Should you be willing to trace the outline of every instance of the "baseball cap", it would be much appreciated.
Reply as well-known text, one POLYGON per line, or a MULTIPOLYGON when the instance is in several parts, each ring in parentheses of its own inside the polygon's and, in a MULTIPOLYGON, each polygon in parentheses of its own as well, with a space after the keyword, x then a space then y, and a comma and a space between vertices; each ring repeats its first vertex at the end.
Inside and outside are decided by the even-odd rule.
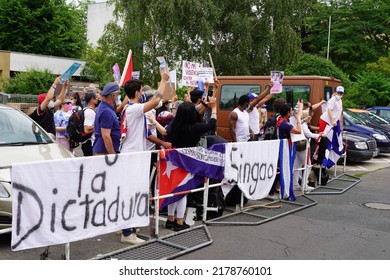
POLYGON ((47 95, 46 93, 43 93, 39 94, 37 98, 38 104, 41 104, 45 99, 47 95))
POLYGON ((264 104, 263 103, 262 108, 266 108, 267 106, 268 105, 264 104))
POLYGON ((110 82, 108 83, 104 86, 103 91, 101 94, 103 96, 108 96, 108 95, 117 91, 119 91, 119 87, 117 83, 113 82, 110 82))
POLYGON ((252 100, 258 96, 257 94, 253 93, 248 93, 248 96, 250 100, 252 100))
POLYGON ((344 87, 342 86, 338 86, 335 88, 335 92, 344 93, 344 87))

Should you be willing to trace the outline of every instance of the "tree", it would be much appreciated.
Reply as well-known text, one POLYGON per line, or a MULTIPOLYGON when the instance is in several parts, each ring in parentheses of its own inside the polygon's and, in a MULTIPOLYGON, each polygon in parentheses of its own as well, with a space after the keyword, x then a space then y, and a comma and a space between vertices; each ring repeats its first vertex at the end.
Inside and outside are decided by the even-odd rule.
POLYGON ((387 57, 380 57, 377 62, 371 63, 367 65, 367 70, 370 71, 374 71, 383 73, 385 76, 389 78, 390 76, 390 51, 388 51, 388 53, 387 57))
POLYGON ((325 58, 327 51, 327 45, 329 18, 331 15, 330 57, 336 65, 346 73, 354 76, 355 74, 365 70, 366 64, 374 62, 381 56, 386 56, 390 45, 390 28, 388 23, 388 19, 390 12, 390 2, 386 0, 339 0, 335 1, 319 1, 314 7, 312 12, 306 19, 306 23, 303 34, 303 52, 321 55, 325 58))
POLYGON ((357 75, 356 81, 352 86, 345 96, 346 100, 354 105, 358 105, 367 107, 378 106, 387 106, 390 102, 390 82, 388 78, 383 73, 379 72, 372 71, 370 72, 364 72, 357 75))
POLYGON ((347 88, 350 86, 350 82, 347 76, 329 60, 321 57, 308 54, 305 54, 296 62, 288 66, 286 70, 286 75, 316 75, 321 76, 334 77, 341 80, 343 85, 347 88))
MULTIPOLYGON (((308 0, 301 1, 293 0, 283 1, 283 6, 277 1, 268 0, 254 3, 250 0, 241 0, 238 5, 236 1, 214 0, 199 1, 183 0, 158 0, 152 1, 132 0, 111 0, 115 5, 115 15, 126 23, 121 27, 113 23, 107 26, 105 34, 101 39, 98 46, 107 57, 114 58, 122 68, 125 61, 128 49, 133 49, 134 69, 141 70, 143 79, 155 85, 159 78, 157 56, 164 56, 172 68, 176 67, 180 70, 181 60, 187 60, 201 62, 208 59, 208 53, 211 53, 218 75, 250 75, 269 74, 270 70, 283 69, 298 58, 301 54, 300 28, 303 17, 312 1, 308 0)), ((111 69, 105 69, 111 73, 111 69)))
POLYGON ((0 0, 0 30, 0 49, 14 51, 68 57, 78 58, 82 57, 85 52, 86 46, 86 28, 84 23, 86 10, 86 3, 77 8, 74 4, 66 4, 66 0, 37 0, 33 1, 23 0, 0 0))

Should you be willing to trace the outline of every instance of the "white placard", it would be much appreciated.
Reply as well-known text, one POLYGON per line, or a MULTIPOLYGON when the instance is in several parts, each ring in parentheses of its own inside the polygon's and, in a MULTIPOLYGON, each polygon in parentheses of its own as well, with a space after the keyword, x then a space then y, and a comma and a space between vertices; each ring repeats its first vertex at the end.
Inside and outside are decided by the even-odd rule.
POLYGON ((182 84, 185 86, 197 87, 199 77, 198 76, 199 64, 194 62, 187 61, 183 61, 182 66, 182 84))
POLYGON ((246 198, 254 200, 264 198, 268 195, 276 176, 277 170, 277 165, 279 154, 279 150, 280 140, 272 140, 268 141, 242 142, 233 143, 229 143, 226 145, 224 183, 227 183, 231 185, 237 185, 243 192, 246 198))
POLYGON ((210 84, 214 83, 214 79, 213 70, 211 67, 200 67, 198 71, 198 80, 200 79, 204 82, 208 81, 210 84))
POLYGON ((116 155, 87 157, 58 160, 52 160, 32 163, 16 164, 12 166, 13 198, 13 214, 11 250, 19 250, 72 242, 96 236, 131 227, 141 227, 149 225, 149 174, 150 152, 141 152, 116 155))

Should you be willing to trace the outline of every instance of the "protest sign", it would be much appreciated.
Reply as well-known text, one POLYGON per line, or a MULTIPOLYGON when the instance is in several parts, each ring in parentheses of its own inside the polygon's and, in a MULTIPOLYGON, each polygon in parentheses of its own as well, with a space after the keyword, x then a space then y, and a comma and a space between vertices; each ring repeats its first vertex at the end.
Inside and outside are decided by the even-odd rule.
POLYGON ((244 194, 246 198, 254 200, 264 198, 268 195, 276 176, 277 170, 277 163, 279 156, 279 150, 280 140, 271 140, 267 141, 246 142, 230 143, 226 144, 225 167, 223 185, 223 190, 225 194, 236 184, 244 194))
POLYGON ((182 84, 185 86, 197 87, 198 83, 198 74, 199 64, 194 62, 187 61, 183 61, 182 66, 182 84))
POLYGON ((81 65, 80 63, 74 62, 61 76, 61 84, 64 84, 66 80, 68 80, 78 69, 81 65))
POLYGON ((119 82, 121 79, 121 75, 119 66, 116 62, 115 65, 112 67, 113 71, 113 75, 115 82, 119 83, 119 82))
POLYGON ((214 81, 213 70, 211 67, 200 67, 198 71, 198 78, 204 82, 209 82, 211 85, 214 81))
POLYGON ((150 152, 141 152, 137 153, 125 153, 117 155, 86 157, 18 164, 12 165, 13 203, 12 237, 11 250, 19 250, 65 243, 81 240, 131 227, 141 227, 149 225, 149 168, 144 168, 150 164, 150 152))
POLYGON ((271 87, 270 93, 273 94, 281 93, 282 91, 282 86, 284 74, 284 71, 271 71, 271 81, 273 84, 272 89, 271 87))
POLYGON ((132 79, 140 79, 140 71, 133 71, 132 75, 132 79))

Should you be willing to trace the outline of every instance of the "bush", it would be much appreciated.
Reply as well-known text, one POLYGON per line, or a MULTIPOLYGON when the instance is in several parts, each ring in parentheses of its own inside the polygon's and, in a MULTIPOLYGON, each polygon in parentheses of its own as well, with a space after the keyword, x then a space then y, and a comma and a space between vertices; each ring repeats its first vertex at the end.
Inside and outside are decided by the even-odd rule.
POLYGON ((41 93, 47 92, 53 82, 56 76, 52 74, 47 70, 42 71, 34 69, 31 69, 26 72, 22 72, 18 73, 15 77, 11 78, 8 82, 4 87, 4 92, 12 94, 32 94, 37 95, 41 93))
POLYGON ((383 73, 374 71, 364 72, 360 74, 356 75, 356 82, 352 85, 350 89, 345 96, 345 99, 359 106, 369 107, 376 106, 387 106, 390 101, 390 81, 383 73))

